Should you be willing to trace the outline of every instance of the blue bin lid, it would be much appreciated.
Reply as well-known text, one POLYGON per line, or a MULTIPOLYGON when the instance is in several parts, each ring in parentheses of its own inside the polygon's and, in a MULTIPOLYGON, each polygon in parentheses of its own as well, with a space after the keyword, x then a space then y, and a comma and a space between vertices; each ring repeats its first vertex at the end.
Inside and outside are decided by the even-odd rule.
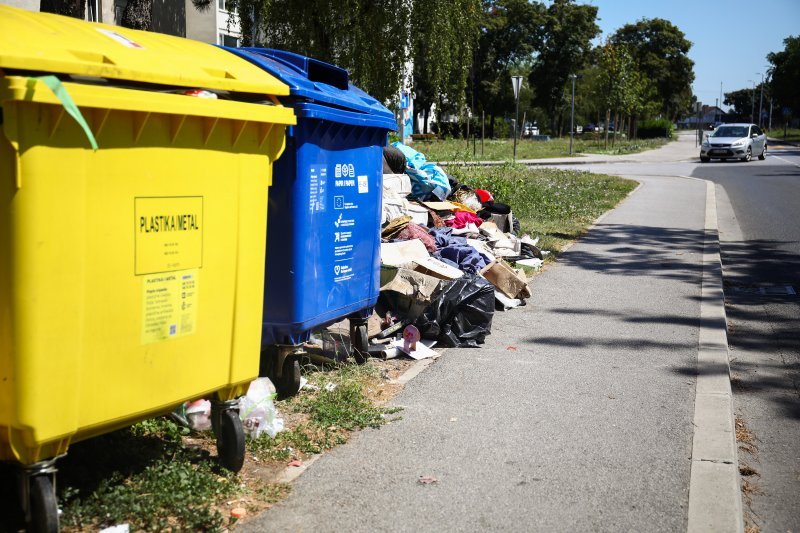
POLYGON ((394 123, 394 114, 374 98, 349 82, 348 72, 344 69, 315 59, 290 52, 272 49, 248 47, 237 48, 223 47, 227 50, 253 63, 279 79, 290 87, 290 95, 318 103, 323 103, 350 110, 390 119, 394 123))

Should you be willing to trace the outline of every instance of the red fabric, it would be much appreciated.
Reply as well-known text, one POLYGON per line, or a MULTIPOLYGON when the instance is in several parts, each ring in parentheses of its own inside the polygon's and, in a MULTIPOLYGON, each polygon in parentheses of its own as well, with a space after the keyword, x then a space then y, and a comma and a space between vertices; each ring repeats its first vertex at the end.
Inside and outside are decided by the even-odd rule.
POLYGON ((412 222, 411 222, 393 238, 396 240, 400 240, 404 241, 407 240, 418 239, 422 241, 429 253, 433 253, 437 250, 435 240, 428 232, 425 228, 412 222))
POLYGON ((473 223, 477 226, 481 226, 483 220, 476 215, 472 213, 464 211, 454 213, 454 218, 445 220, 445 225, 458 229, 464 228, 468 223, 473 223))
POLYGON ((486 203, 494 200, 493 196, 488 190, 480 189, 475 189, 474 191, 481 203, 486 203))

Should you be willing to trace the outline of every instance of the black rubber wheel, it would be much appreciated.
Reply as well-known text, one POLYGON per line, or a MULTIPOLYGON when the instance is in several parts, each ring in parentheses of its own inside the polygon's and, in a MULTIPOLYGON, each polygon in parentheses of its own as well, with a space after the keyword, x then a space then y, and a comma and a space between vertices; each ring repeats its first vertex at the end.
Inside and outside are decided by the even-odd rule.
POLYGON ((245 437, 241 421, 238 412, 234 410, 225 410, 220 413, 220 420, 217 437, 218 460, 222 467, 233 472, 239 472, 243 466, 245 455, 245 437))
POLYGON ((38 475, 31 478, 29 491, 31 520, 28 526, 28 531, 32 533, 57 533, 59 529, 58 507, 54 488, 50 479, 47 475, 38 475))
POLYGON ((747 162, 751 161, 752 157, 752 151, 751 147, 748 147, 746 152, 745 156, 741 158, 741 161, 746 162, 747 162))
POLYGON ((709 162, 710 160, 710 158, 706 157, 700 157, 700 161, 703 163, 709 162))
POLYGON ((762 152, 758 157, 759 160, 765 160, 765 159, 767 152, 767 146, 766 143, 762 151, 762 152))
POLYGON ((369 356, 368 349, 369 346, 367 324, 362 324, 351 327, 351 342, 353 358, 357 364, 361 365, 365 363, 369 356))
POLYGON ((295 357, 287 357, 284 362, 281 378, 276 380, 276 389, 278 393, 279 399, 284 399, 296 395, 300 388, 301 376, 301 372, 299 360, 295 357))

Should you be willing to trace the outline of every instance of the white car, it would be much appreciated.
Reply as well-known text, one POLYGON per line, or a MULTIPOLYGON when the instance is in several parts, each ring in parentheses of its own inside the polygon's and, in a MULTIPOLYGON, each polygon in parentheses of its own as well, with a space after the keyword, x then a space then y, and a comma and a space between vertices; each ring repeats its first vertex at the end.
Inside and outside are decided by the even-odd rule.
POLYGON ((767 141, 766 136, 757 125, 744 123, 738 124, 725 124, 721 125, 704 139, 701 145, 700 158, 701 162, 707 162, 713 159, 739 159, 746 162, 751 160, 755 154, 760 160, 764 160, 767 152, 767 141))

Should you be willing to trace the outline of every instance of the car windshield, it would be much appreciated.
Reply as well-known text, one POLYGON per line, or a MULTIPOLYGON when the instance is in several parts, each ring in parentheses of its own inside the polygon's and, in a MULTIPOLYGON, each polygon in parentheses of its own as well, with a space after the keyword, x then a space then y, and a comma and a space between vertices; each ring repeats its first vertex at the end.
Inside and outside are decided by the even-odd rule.
POLYGON ((747 136, 747 128, 740 126, 721 126, 711 135, 714 137, 726 137, 741 138, 747 136))

